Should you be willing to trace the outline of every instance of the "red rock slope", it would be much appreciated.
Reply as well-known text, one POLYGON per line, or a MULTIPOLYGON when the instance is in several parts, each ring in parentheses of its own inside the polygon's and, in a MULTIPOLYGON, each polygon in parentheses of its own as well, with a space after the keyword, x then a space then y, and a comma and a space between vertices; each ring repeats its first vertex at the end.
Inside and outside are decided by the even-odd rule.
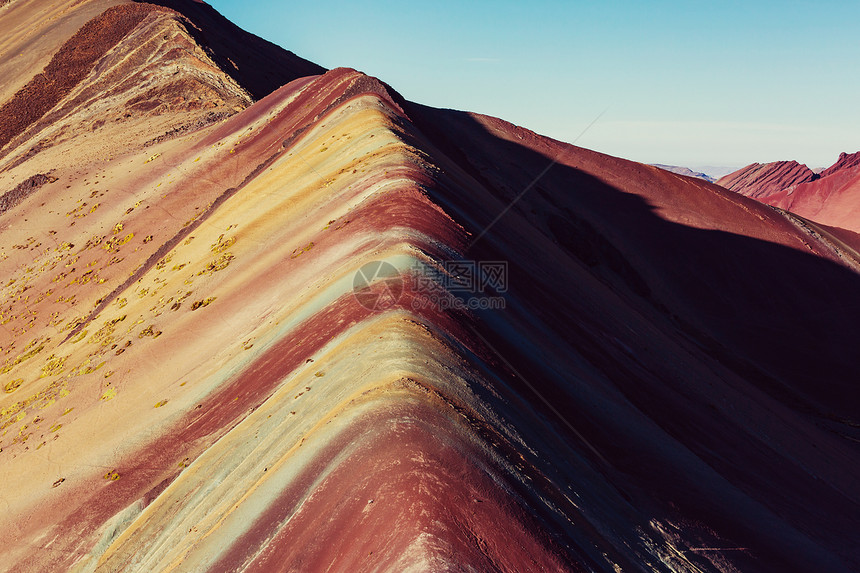
MULTIPOLYGON (((718 186, 560 143, 493 118, 412 104, 379 81, 345 68, 298 78, 258 100, 199 42, 235 33, 214 17, 192 34, 196 3, 152 11, 94 62, 91 72, 42 117, 6 144, 0 164, 0 295, 0 476, 3 480, 0 569, 14 571, 841 571, 860 568, 854 534, 860 527, 860 465, 856 345, 860 332, 858 239, 754 202, 718 186), (470 273, 470 262, 507 266, 506 282, 470 273)), ((92 4, 85 2, 63 13, 69 18, 92 4)), ((0 10, 36 5, 17 0, 0 10)))
POLYGON ((837 161, 831 166, 823 171, 820 175, 823 178, 832 175, 839 171, 846 170, 860 165, 860 151, 852 154, 845 153, 841 153, 837 161))
POLYGON ((822 173, 820 179, 799 185, 793 189, 786 189, 769 197, 767 202, 777 207, 788 210, 821 223, 860 232, 860 152, 851 155, 841 154, 839 161, 822 173))
POLYGON ((761 200, 765 200, 771 195, 805 182, 816 180, 818 176, 806 166, 793 161, 780 161, 766 164, 754 163, 720 178, 716 183, 726 188, 746 196, 761 200))
POLYGON ((860 152, 852 154, 842 153, 835 164, 815 176, 808 168, 793 162, 780 162, 763 165, 754 164, 720 179, 717 183, 727 188, 825 225, 847 229, 856 232, 860 232, 860 152))

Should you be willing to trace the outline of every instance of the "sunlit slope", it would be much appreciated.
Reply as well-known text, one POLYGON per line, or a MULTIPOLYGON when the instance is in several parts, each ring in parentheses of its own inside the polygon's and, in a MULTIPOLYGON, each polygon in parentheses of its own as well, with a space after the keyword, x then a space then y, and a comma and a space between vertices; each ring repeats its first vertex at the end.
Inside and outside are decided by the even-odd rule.
MULTIPOLYGON (((363 472, 374 505, 343 519, 357 519, 371 509, 384 515, 402 514, 410 526, 390 530, 391 539, 376 549, 392 566, 452 559, 443 550, 467 532, 492 522, 467 512, 474 525, 425 497, 424 487, 405 477, 427 471, 431 485, 466 495, 458 481, 462 470, 481 499, 469 501, 504 517, 504 533, 521 537, 528 550, 511 555, 507 547, 474 557, 510 567, 534 557, 552 565, 558 559, 535 536, 522 509, 512 509, 499 485, 491 485, 505 463, 480 436, 470 436, 467 412, 483 407, 453 368, 463 360, 432 331, 446 322, 413 315, 409 307, 378 315, 359 306, 352 294, 354 272, 368 260, 388 260, 408 273, 414 265, 430 265, 453 247, 463 232, 428 200, 419 183, 428 180, 421 153, 403 142, 396 124, 402 121, 383 89, 363 76, 341 70, 323 79, 286 88, 230 123, 143 154, 117 160, 119 166, 135 164, 142 182, 78 220, 73 228, 102 226, 110 232, 85 244, 52 249, 39 267, 18 269, 34 297, 73 299, 78 304, 57 303, 55 325, 34 322, 23 337, 35 342, 7 363, 8 376, 21 381, 5 398, 5 482, 22 494, 11 503, 4 530, 13 532, 18 558, 40 539, 54 538, 54 550, 26 558, 65 568, 96 547, 80 564, 95 564, 107 541, 167 481, 177 479, 103 555, 105 570, 139 559, 154 571, 185 560, 214 564, 218 559, 244 559, 266 548, 266 540, 284 527, 281 516, 262 531, 248 531, 248 544, 231 547, 229 542, 266 512, 286 487, 329 458, 345 459, 293 494, 297 500, 312 494, 329 471, 352 479, 363 472), (386 465, 397 461, 381 455, 358 456, 347 452, 384 447, 399 425, 415 444, 408 448, 416 467, 406 468, 399 487, 386 465), (182 518, 198 524, 179 538, 175 499, 182 499, 182 518), (363 426, 366 444, 343 439, 363 426), (189 493, 225 488, 188 502, 189 493), (132 198, 142 202, 128 213, 122 209, 132 198), (420 518, 422 506, 443 514, 420 518), (437 403, 442 412, 417 416, 437 403), (205 531, 200 530, 199 515, 212 522, 205 531), (40 507, 34 519, 15 518, 40 507), (384 94, 358 88, 367 83, 384 94)), ((317 559, 334 559, 331 548, 308 549, 317 559)))

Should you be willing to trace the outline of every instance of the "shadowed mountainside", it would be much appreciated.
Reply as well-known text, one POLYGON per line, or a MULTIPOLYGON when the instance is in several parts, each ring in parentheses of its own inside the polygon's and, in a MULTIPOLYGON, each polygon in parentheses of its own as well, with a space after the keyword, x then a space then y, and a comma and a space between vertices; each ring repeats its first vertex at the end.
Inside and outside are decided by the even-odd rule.
MULTIPOLYGON (((716 185, 557 142, 495 118, 413 104, 374 78, 349 69, 319 70, 245 38, 203 3, 165 1, 94 58, 90 72, 2 150, 0 173, 0 474, 3 480, 0 567, 12 571, 541 571, 845 571, 860 567, 854 536, 860 513, 860 397, 856 391, 860 236, 760 204, 716 185), (471 294, 456 286, 450 261, 505 262, 508 281, 471 294), (254 58, 285 57, 267 78, 252 72, 254 58), (491 298, 503 308, 465 304, 491 298), (382 260, 397 272, 376 277, 382 260)), ((36 6, 19 0, 3 10, 36 6)))
POLYGON ((325 69, 257 36, 243 30, 225 18, 207 3, 194 0, 156 0, 151 3, 175 10, 191 22, 191 35, 219 67, 247 90, 254 99, 261 99, 293 79, 323 73, 325 69))

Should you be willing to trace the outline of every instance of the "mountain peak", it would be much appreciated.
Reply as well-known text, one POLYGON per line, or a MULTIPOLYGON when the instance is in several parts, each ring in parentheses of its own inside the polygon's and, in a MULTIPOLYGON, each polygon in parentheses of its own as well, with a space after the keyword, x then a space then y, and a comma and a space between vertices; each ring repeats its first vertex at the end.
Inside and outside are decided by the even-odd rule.
MULTIPOLYGON (((297 78, 324 73, 324 68, 274 44, 240 28, 224 17, 211 6, 200 0, 148 0, 148 2, 174 10, 184 16, 190 23, 189 31, 198 44, 202 46, 218 67, 228 74, 257 101, 281 86, 297 78)), ((144 0, 133 0, 140 3, 144 0)))
POLYGON ((719 179, 716 183, 735 192, 757 199, 776 193, 794 185, 817 179, 818 175, 805 165, 792 161, 780 161, 763 164, 754 163, 742 168, 719 179))
POLYGON ((821 177, 826 177, 835 173, 841 170, 849 169, 858 165, 860 165, 860 151, 850 154, 844 152, 840 153, 838 160, 831 166, 821 172, 821 177))

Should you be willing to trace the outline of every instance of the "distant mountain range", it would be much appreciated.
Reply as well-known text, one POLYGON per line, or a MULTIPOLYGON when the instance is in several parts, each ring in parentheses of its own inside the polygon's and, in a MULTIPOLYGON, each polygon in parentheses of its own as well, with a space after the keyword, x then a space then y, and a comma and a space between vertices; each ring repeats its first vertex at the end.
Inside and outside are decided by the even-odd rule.
POLYGON ((650 164, 661 169, 674 173, 691 177, 693 177, 705 180, 709 182, 714 182, 715 178, 705 173, 694 171, 686 167, 658 164, 650 164))

